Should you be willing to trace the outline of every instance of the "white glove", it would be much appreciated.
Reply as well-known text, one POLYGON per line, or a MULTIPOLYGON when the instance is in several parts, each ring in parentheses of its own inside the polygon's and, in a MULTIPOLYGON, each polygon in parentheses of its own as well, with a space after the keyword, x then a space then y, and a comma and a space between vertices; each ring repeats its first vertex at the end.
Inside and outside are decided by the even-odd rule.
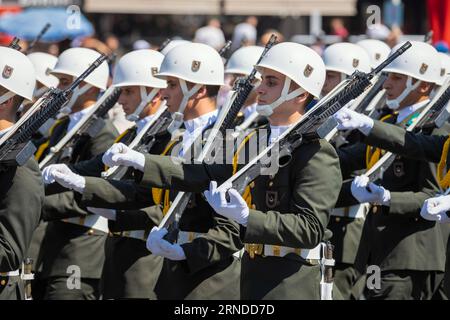
POLYGON ((67 166, 63 164, 53 164, 44 168, 42 171, 43 182, 46 184, 50 184, 55 182, 54 176, 53 175, 59 168, 67 166))
POLYGON ((367 136, 372 129, 374 125, 374 121, 369 117, 365 115, 356 112, 345 107, 344 107, 332 116, 337 120, 338 124, 337 130, 350 130, 357 129, 367 136))
POLYGON ((356 176, 351 185, 351 192, 354 197, 361 203, 365 203, 366 202, 378 204, 388 206, 390 202, 391 196, 389 191, 384 188, 373 183, 369 183, 369 179, 366 175, 356 176), (367 185, 370 190, 369 192, 367 189, 367 185))
POLYGON ((186 257, 184 251, 180 245, 176 244, 172 244, 162 238, 169 232, 165 228, 159 229, 158 227, 154 227, 151 231, 147 240, 147 249, 152 252, 152 254, 157 256, 161 256, 174 261, 186 260, 186 257))
POLYGON ((116 220, 116 210, 112 209, 100 208, 91 207, 87 207, 87 210, 92 213, 103 217, 109 220, 116 220))
POLYGON ((449 223, 450 219, 447 215, 446 212, 450 210, 450 194, 445 196, 440 196, 432 198, 425 200, 421 210, 420 215, 425 219, 431 221, 436 221, 440 223, 449 223))
POLYGON ((222 188, 218 189, 216 181, 211 181, 209 191, 205 191, 204 194, 208 202, 215 211, 219 214, 237 222, 238 223, 244 226, 247 226, 249 211, 247 204, 237 190, 231 188, 231 183, 230 185, 226 185, 222 188), (226 196, 227 188, 230 200, 231 201, 227 202, 226 196))
POLYGON ((145 161, 145 156, 138 152, 133 150, 124 144, 122 143, 116 143, 107 150, 104 154, 102 158, 103 163, 109 167, 120 166, 132 167, 137 170, 144 171, 145 161))
POLYGON ((63 164, 57 164, 48 167, 44 169, 43 173, 44 179, 48 183, 56 182, 55 181, 64 187, 70 189, 72 189, 80 193, 84 193, 85 183, 85 178, 77 174, 73 173, 67 165, 63 164))

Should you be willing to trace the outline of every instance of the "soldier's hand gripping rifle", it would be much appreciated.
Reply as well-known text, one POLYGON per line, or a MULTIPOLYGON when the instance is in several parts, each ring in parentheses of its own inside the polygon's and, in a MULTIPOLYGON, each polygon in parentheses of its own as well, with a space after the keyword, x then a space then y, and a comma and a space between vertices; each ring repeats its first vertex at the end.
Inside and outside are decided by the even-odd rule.
POLYGON ((22 166, 34 153, 36 148, 31 141, 32 136, 47 120, 56 115, 59 110, 67 104, 75 88, 90 74, 108 58, 103 55, 96 60, 73 82, 69 88, 62 90, 55 88, 50 89, 46 94, 44 99, 39 99, 34 106, 29 109, 34 112, 27 112, 18 124, 13 127, 0 141, 0 166, 22 166))
MULTIPOLYGON (((230 95, 228 97, 227 102, 223 105, 218 118, 213 127, 209 132, 206 140, 202 147, 202 150, 198 157, 195 161, 200 163, 206 160, 211 161, 211 150, 219 145, 222 145, 227 129, 233 128, 235 119, 253 89, 257 71, 254 67, 252 71, 246 78, 236 81, 230 95)), ((169 210, 159 225, 160 228, 164 227, 168 229, 168 233, 164 238, 171 242, 175 242, 178 235, 178 223, 183 213, 191 198, 192 193, 188 192, 179 192, 173 202, 169 210)), ((265 56, 267 52, 276 42, 276 36, 272 35, 269 41, 265 47, 257 63, 265 56)), ((190 155, 190 149, 185 153, 190 155)))
MULTIPOLYGON (((167 109, 165 101, 161 105, 158 110, 154 115, 151 121, 149 121, 139 133, 128 146, 129 147, 134 150, 145 154, 149 152, 152 148, 156 142, 156 135, 162 132, 168 131, 167 129, 172 120, 171 116, 167 109)), ((115 166, 110 168, 106 171, 102 173, 102 177, 106 179, 119 180, 123 178, 130 167, 122 166, 115 166)))
POLYGON ((370 80, 385 67, 412 45, 408 42, 397 51, 389 57, 378 67, 368 74, 356 71, 348 81, 346 85, 331 92, 306 113, 301 118, 298 122, 285 131, 276 141, 268 146, 235 174, 218 188, 224 188, 230 185, 242 194, 248 184, 262 174, 275 174, 278 170, 278 168, 286 165, 290 162, 293 151, 306 141, 312 139, 323 138, 333 129, 335 124, 331 116, 335 113, 350 101, 354 99, 364 92, 371 84, 370 80))
POLYGON ((77 154, 77 149, 83 147, 86 141, 90 138, 96 137, 105 125, 104 117, 107 113, 116 103, 121 93, 121 88, 109 87, 102 96, 89 111, 55 146, 51 148, 49 153, 39 164, 40 169, 44 168, 48 165, 58 162, 63 163, 67 163, 72 162, 74 154, 77 154))
MULTIPOLYGON (((441 127, 446 122, 450 115, 449 111, 450 88, 448 79, 435 96, 422 111, 416 119, 406 130, 409 131, 421 132, 425 134, 430 134, 433 129, 441 127)), ((381 179, 384 173, 390 165, 394 162, 396 155, 391 152, 387 152, 365 173, 371 182, 381 179)))

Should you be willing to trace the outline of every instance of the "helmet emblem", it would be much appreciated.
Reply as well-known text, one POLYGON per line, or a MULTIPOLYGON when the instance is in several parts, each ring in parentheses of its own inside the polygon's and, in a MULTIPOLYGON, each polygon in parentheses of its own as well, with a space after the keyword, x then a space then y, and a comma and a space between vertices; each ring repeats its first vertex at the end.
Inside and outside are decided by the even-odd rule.
POLYGON ((153 76, 157 73, 158 73, 158 68, 156 67, 152 67, 151 70, 151 72, 153 76))
POLYGON ((200 61, 194 60, 192 62, 191 69, 193 72, 197 72, 199 70, 201 63, 200 61))
POLYGON ((421 73, 419 74, 424 74, 427 70, 428 69, 428 65, 424 63, 422 63, 422 64, 419 71, 421 73))
POLYGON ((11 67, 7 65, 5 65, 5 66, 2 73, 2 77, 6 79, 9 79, 11 76, 13 72, 14 68, 11 67))
POLYGON ((352 62, 352 65, 355 69, 359 64, 359 59, 354 58, 352 62))
POLYGON ((376 53, 375 55, 375 59, 378 60, 380 60, 381 56, 381 54, 380 53, 376 53))
POLYGON ((303 72, 303 73, 305 77, 309 77, 312 73, 314 69, 311 65, 307 64, 305 67, 305 68, 303 72))
POLYGON ((446 71, 446 69, 445 68, 441 68, 440 76, 443 77, 445 75, 446 71))

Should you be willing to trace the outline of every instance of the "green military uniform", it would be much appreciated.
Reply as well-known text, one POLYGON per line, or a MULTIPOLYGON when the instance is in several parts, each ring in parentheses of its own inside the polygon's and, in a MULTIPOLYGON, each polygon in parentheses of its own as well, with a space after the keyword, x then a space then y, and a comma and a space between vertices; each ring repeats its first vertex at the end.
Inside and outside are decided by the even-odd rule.
MULTIPOLYGON (((173 261, 165 259, 154 290, 158 299, 239 299, 239 279, 240 263, 232 254, 241 249, 242 245, 239 237, 238 226, 233 222, 217 215, 199 194, 194 194, 194 198, 186 209, 180 221, 180 230, 194 236, 188 242, 181 244, 187 259, 182 261, 173 261)), ((170 183, 153 183, 147 180, 141 185, 134 184, 121 181, 108 181, 87 177, 85 190, 81 198, 83 205, 124 209, 144 207, 159 205, 152 196, 152 186, 165 189, 161 191, 163 195, 167 193, 171 201, 177 193, 169 190, 174 188, 170 183)), ((161 159, 167 166, 160 171, 155 171, 151 169, 156 180, 160 181, 162 176, 169 178, 171 174, 170 170, 172 163, 167 156, 154 156, 161 159)), ((172 148, 177 147, 175 142, 165 154, 170 154, 172 148)), ((139 181, 142 173, 135 172, 135 176, 139 181)), ((146 168, 144 176, 149 174, 146 168)))
MULTIPOLYGON (((251 197, 254 204, 251 209, 247 228, 240 227, 239 235, 243 242, 252 243, 283 245, 295 248, 312 248, 330 236, 325 227, 328 222, 328 215, 336 200, 341 183, 341 179, 337 156, 331 145, 321 140, 305 144, 294 152, 291 163, 282 169, 273 177, 261 176, 252 184, 251 197)), ((320 270, 317 264, 311 265, 296 254, 289 254, 284 257, 265 257, 257 255, 252 258, 246 252, 242 258, 241 279, 241 299, 320 299, 320 270)), ((138 202, 141 198, 139 189, 149 185, 161 188, 170 188, 184 191, 201 192, 208 188, 210 179, 222 182, 233 173, 232 165, 212 165, 208 166, 187 164, 177 165, 160 156, 147 155, 143 174, 140 180, 140 187, 135 186, 134 190, 117 185, 111 187, 102 194, 90 193, 85 192, 83 196, 87 202, 113 195, 120 202, 125 202, 128 197, 138 202)), ((187 256, 189 265, 197 263, 189 258, 189 247, 183 246, 187 256)), ((91 190, 90 185, 96 182, 86 180, 86 190, 91 190)), ((244 159, 248 159, 248 150, 243 147, 244 159)), ((187 219, 191 214, 188 209, 182 217, 187 219)), ((189 219, 198 218, 199 211, 189 219)), ((180 222, 180 230, 184 227, 180 222)), ((253 139, 259 139, 256 134, 253 139)))
MULTIPOLYGON (((130 237, 134 234, 129 231, 144 230, 143 235, 147 235, 150 231, 162 218, 162 211, 160 206, 157 205, 135 210, 117 210, 115 220, 109 220, 108 225, 110 232, 105 244, 105 260, 101 280, 101 292, 103 299, 156 299, 154 289, 162 264, 162 257, 151 255, 146 246, 146 236, 139 239, 130 237)), ((80 162, 71 167, 79 175, 98 176, 105 166, 101 160, 102 154, 91 160, 80 162)), ((155 141, 149 153, 160 154, 170 140, 170 134, 163 128, 154 135, 155 141)), ((129 144, 136 137, 136 126, 133 126, 115 141, 129 144)), ((130 170, 121 180, 127 180, 131 178, 132 171, 130 170)))
POLYGON ((9 167, 5 170, 0 172, 0 218, 1 216, 0 229, 0 300, 14 300, 23 298, 23 293, 20 276, 8 276, 4 273, 17 270, 21 267, 22 262, 26 256, 31 240, 33 232, 38 225, 41 213, 41 209, 44 199, 44 189, 38 165, 34 159, 29 159, 25 165, 17 167, 9 167))
MULTIPOLYGON (((44 299, 96 299, 99 295, 99 282, 104 261, 104 245, 107 235, 104 231, 86 227, 81 222, 89 213, 82 207, 77 204, 72 191, 67 191, 62 193, 47 195, 45 199, 42 216, 45 221, 49 221, 41 247, 38 264, 42 263, 41 278, 47 282, 45 295, 44 299), (71 266, 78 266, 80 271, 81 289, 68 289, 67 284, 67 278, 72 275, 71 266), (79 217, 80 224, 68 223, 60 219, 79 217)), ((80 148, 76 148, 77 152, 72 158, 82 160, 89 159, 107 150, 114 141, 117 131, 109 120, 105 120, 105 125, 95 138, 89 138, 80 148)), ((51 134, 48 147, 55 145, 65 134, 69 123, 68 117, 62 123, 55 128, 51 134)))
MULTIPOLYGON (((429 161, 435 163, 439 163, 443 152, 444 146, 448 139, 448 125, 437 131, 435 130, 432 135, 420 134, 409 132, 402 128, 377 121, 375 121, 374 126, 370 133, 365 139, 368 144, 379 147, 391 152, 415 159, 425 161, 429 161)), ((450 246, 447 242, 447 247, 444 286, 447 297, 450 297, 450 246)), ((450 226, 446 225, 440 225, 443 229, 444 236, 449 233, 450 226)), ((446 158, 441 160, 446 160, 446 164, 450 163, 449 153, 446 158)), ((447 165, 445 172, 449 171, 447 165)))
MULTIPOLYGON (((398 155, 393 164, 385 171, 380 183, 384 187, 391 192, 390 206, 373 206, 365 221, 363 232, 355 263, 358 271, 365 275, 367 265, 377 265, 381 271, 381 288, 367 291, 368 299, 430 299, 437 290, 436 286, 441 280, 444 269, 444 257, 445 247, 441 230, 434 222, 426 221, 420 218, 420 210, 424 200, 433 196, 437 189, 433 173, 428 163, 412 160, 398 155)), ((365 145, 360 143, 347 148, 342 148, 338 151, 341 162, 341 168, 347 172, 354 170, 363 169, 366 165, 365 145)), ((349 205, 357 203, 351 194, 350 189, 351 180, 343 185, 338 205, 349 205)), ((385 122, 395 123, 396 119, 395 115, 385 122)), ((408 122, 415 115, 409 115, 408 122)))

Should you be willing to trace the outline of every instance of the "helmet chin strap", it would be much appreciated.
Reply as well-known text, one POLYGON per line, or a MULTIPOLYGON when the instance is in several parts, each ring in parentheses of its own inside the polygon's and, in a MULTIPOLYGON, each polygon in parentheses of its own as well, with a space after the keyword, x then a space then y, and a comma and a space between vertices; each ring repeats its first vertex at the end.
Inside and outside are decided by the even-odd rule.
POLYGON ((288 93, 290 86, 291 82, 290 78, 286 77, 285 79, 283 88, 280 97, 276 100, 270 104, 266 105, 257 105, 256 108, 256 112, 261 115, 268 117, 273 114, 273 111, 284 102, 292 99, 299 96, 305 92, 307 92, 302 88, 300 87, 290 93, 288 93))
POLYGON ((178 111, 172 114, 172 118, 173 120, 170 125, 169 125, 167 130, 173 135, 175 135, 177 130, 180 128, 183 123, 184 115, 184 111, 186 107, 188 101, 202 86, 202 84, 195 84, 189 91, 188 89, 185 80, 179 79, 181 80, 179 80, 183 95, 183 98, 178 109, 178 111))
POLYGON ((57 119, 59 119, 70 114, 72 112, 72 108, 75 103, 80 96, 84 94, 90 89, 92 88, 92 85, 86 83, 81 89, 78 85, 74 90, 70 99, 66 106, 62 108, 57 116, 57 119))
POLYGON ((386 104, 389 109, 393 110, 397 110, 400 106, 400 104, 409 94, 411 92, 417 88, 420 85, 421 81, 417 80, 415 84, 412 84, 412 77, 408 76, 407 79, 406 83, 406 87, 398 97, 394 99, 390 100, 386 100, 386 104))
POLYGON ((159 91, 159 88, 154 88, 149 92, 151 93, 147 94, 146 87, 142 86, 140 86, 140 92, 141 102, 133 113, 125 117, 129 121, 137 122, 140 118, 140 115, 144 109, 156 95, 159 91))
POLYGON ((0 104, 2 104, 14 96, 15 96, 15 93, 14 93, 10 91, 8 91, 8 92, 1 96, 0 97, 0 104))

